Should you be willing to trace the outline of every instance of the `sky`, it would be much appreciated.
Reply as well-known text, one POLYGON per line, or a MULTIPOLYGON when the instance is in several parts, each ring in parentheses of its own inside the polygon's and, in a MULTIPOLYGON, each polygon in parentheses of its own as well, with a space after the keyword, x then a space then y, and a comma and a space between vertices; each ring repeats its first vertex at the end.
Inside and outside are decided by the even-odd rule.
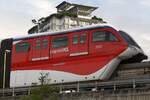
MULTIPOLYGON (((66 0, 66 1, 74 3, 89 5, 99 7, 93 14, 104 19, 107 22, 115 27, 115 28, 123 30, 129 33, 143 49, 147 55, 149 55, 150 58, 150 0, 66 0)), ((23 35, 27 35, 27 31, 34 25, 31 21, 33 19, 38 19, 42 17, 47 16, 51 14, 56 12, 56 6, 64 0, 1 0, 0 3, 0 39, 1 39, 18 36, 23 35)))

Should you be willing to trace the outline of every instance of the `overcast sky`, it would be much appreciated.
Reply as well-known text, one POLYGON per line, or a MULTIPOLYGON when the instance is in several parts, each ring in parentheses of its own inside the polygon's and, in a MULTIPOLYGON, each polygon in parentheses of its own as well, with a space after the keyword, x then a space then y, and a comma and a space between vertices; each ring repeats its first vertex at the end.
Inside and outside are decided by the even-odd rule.
MULTIPOLYGON (((76 3, 100 7, 92 14, 103 18, 103 19, 117 28, 120 29, 124 30, 130 34, 138 43, 144 50, 146 54, 150 55, 150 8, 150 0, 67 0, 65 1, 76 3)), ((31 24, 31 19, 35 18, 36 19, 41 18, 39 17, 47 16, 51 14, 56 12, 55 6, 56 6, 64 0, 1 0, 0 3, 0 38, 4 38, 13 37, 15 36, 27 34, 27 30, 33 26, 32 22, 31 24)))

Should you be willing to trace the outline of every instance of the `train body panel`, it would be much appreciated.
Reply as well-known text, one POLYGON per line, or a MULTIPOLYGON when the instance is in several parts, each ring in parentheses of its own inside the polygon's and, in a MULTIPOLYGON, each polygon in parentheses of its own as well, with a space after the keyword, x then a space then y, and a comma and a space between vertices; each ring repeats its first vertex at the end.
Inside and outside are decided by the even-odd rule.
POLYGON ((23 69, 17 69, 12 71, 11 74, 11 80, 10 87, 17 87, 26 86, 30 86, 33 84, 40 85, 39 80, 40 75, 41 73, 45 74, 48 73, 48 75, 47 79, 50 79, 49 84, 55 84, 73 82, 83 81, 96 80, 107 80, 112 74, 116 68, 123 59, 127 59, 134 55, 138 53, 139 52, 134 53, 132 48, 127 48, 127 49, 117 56, 113 58, 109 58, 108 60, 108 57, 104 58, 103 59, 99 57, 100 58, 89 59, 82 61, 80 60, 77 65, 77 61, 72 62, 70 65, 74 65, 75 67, 75 69, 73 69, 73 66, 68 66, 69 64, 68 65, 64 63, 62 64, 57 64, 53 65, 56 67, 56 66, 60 67, 63 66, 63 67, 60 71, 59 67, 58 69, 51 69, 52 67, 47 64, 43 65, 36 66, 36 68, 32 68, 27 70, 27 68, 23 69), (71 69, 69 69, 64 71, 64 70, 66 66, 71 69), (41 69, 43 70, 39 69, 40 66, 45 68, 41 69), (94 70, 93 70, 94 68, 93 67, 97 68, 94 70), (76 73, 74 72, 77 70, 78 70, 76 73), (44 66, 49 66, 47 67, 44 66), (71 71, 72 69, 72 73, 71 71))
POLYGON ((30 86, 34 84, 40 85, 39 80, 41 73, 45 74, 48 73, 48 79, 50 79, 50 84, 55 84, 73 82, 93 80, 107 80, 112 74, 120 62, 123 60, 129 59, 142 53, 144 57, 139 60, 140 61, 146 59, 144 54, 141 48, 137 45, 131 44, 122 35, 122 33, 120 33, 111 27, 107 26, 101 26, 92 26, 84 28, 79 28, 71 30, 59 32, 46 33, 46 34, 33 35, 25 37, 17 38, 13 39, 11 55, 10 76, 9 80, 10 80, 9 86, 12 87, 30 86))

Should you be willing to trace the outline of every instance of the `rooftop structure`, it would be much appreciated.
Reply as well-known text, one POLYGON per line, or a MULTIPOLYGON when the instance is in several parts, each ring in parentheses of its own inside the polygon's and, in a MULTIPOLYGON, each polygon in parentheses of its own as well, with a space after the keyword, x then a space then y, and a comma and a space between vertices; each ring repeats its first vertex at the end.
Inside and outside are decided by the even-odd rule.
POLYGON ((56 7, 57 8, 57 12, 59 13, 63 12, 67 12, 72 13, 78 16, 80 15, 84 16, 88 16, 91 15, 92 12, 98 8, 99 7, 96 7, 84 5, 75 4, 64 1, 65 2, 63 2, 56 7))

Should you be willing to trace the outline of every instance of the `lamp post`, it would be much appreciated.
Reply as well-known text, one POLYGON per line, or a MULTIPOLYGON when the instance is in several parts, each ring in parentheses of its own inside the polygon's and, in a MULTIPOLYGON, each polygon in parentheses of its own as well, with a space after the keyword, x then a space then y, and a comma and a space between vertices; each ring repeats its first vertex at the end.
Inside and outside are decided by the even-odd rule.
POLYGON ((37 25, 37 33, 41 32, 39 31, 40 29, 40 24, 44 22, 45 20, 45 18, 43 16, 42 18, 38 20, 34 19, 32 19, 32 23, 36 25, 37 25))
POLYGON ((7 53, 11 52, 9 51, 11 50, 5 50, 4 57, 4 63, 3 76, 3 94, 4 96, 5 83, 6 75, 6 71, 7 59, 7 53))

